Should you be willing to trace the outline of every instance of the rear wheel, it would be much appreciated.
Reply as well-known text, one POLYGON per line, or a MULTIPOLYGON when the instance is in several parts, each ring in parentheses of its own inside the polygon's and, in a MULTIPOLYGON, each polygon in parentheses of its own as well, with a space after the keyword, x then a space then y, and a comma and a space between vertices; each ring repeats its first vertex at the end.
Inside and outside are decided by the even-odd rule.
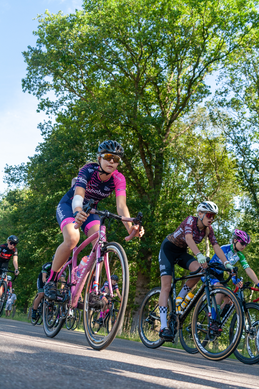
MULTIPOLYGON (((255 303, 246 303, 246 308, 244 314, 244 322, 243 329, 240 341, 237 347, 234 352, 237 359, 246 364, 250 365, 255 364, 259 362, 259 305, 255 303)), ((230 335, 232 339, 236 325, 236 316, 234 316, 231 324, 230 331, 230 335)))
POLYGON ((4 309, 5 300, 6 300, 7 289, 7 285, 5 281, 2 284, 1 289, 2 287, 2 295, 0 299, 0 316, 1 316, 4 309))
POLYGON ((74 330, 79 327, 79 326, 81 319, 81 312, 80 310, 76 308, 75 311, 75 320, 73 325, 71 329, 74 330))
POLYGON ((193 338, 196 346, 201 354, 206 358, 212 360, 221 360, 229 356, 234 351, 238 344, 242 333, 242 321, 243 319, 240 305, 235 295, 230 290, 223 287, 216 287, 211 290, 209 295, 210 301, 211 312, 210 314, 206 293, 201 296, 196 305, 194 310, 192 324, 193 338), (230 338, 230 327, 235 314, 237 318, 236 323, 233 329, 233 336, 230 338), (227 302, 229 305, 229 309, 222 315, 219 307, 227 302))
MULTIPOLYGON (((105 244, 105 249, 108 256, 109 265, 111 274, 115 274, 119 277, 118 285, 122 299, 118 308, 118 312, 117 319, 109 332, 104 327, 98 331, 93 331, 93 319, 100 310, 103 309, 103 303, 100 295, 96 295, 92 290, 92 286, 94 279, 96 263, 93 266, 90 272, 86 283, 84 305, 83 317, 85 333, 87 340, 91 347, 97 350, 100 350, 105 348, 112 342, 123 323, 128 298, 129 284, 129 278, 128 263, 125 251, 123 250, 122 246, 114 242, 105 244)), ((105 266, 101 266, 100 271, 99 283, 101 287, 107 279, 105 268, 105 266)))
MULTIPOLYGON (((161 346, 165 341, 165 340, 159 337, 159 333, 161 325, 159 307, 159 299, 161 288, 157 287, 148 292, 143 301, 140 310, 138 329, 139 335, 142 342, 146 347, 155 349, 161 346)), ((167 314, 168 312, 168 321, 169 319, 169 315, 172 310, 172 301, 171 296, 169 296, 167 314)))
MULTIPOLYGON (((34 325, 38 324, 39 320, 40 320, 41 316, 39 313, 39 311, 37 308, 36 319, 33 319, 32 316, 32 310, 34 306, 34 303, 36 299, 39 296, 37 295, 36 295, 33 302, 31 309, 30 307, 31 311, 31 315, 30 316, 31 320, 31 324, 34 325)), ((42 323, 42 319, 41 321, 40 325, 42 323)))

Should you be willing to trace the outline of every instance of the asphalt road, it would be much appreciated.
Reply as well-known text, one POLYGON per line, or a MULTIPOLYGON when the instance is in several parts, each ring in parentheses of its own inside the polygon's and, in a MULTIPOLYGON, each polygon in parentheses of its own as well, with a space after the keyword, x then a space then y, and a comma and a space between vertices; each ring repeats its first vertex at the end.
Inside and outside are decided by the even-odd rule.
POLYGON ((166 388, 193 389, 217 388, 226 389, 258 389, 259 365, 245 365, 238 361, 229 359, 214 363, 205 359, 198 354, 190 355, 183 351, 162 347, 156 350, 148 349, 140 343, 117 339, 105 350, 98 352, 89 347, 83 333, 62 330, 54 339, 46 338, 42 326, 33 326, 27 323, 4 319, 0 319, 0 348, 1 356, 0 379, 0 388, 13 389, 50 389, 82 388, 115 389, 162 389, 166 388))

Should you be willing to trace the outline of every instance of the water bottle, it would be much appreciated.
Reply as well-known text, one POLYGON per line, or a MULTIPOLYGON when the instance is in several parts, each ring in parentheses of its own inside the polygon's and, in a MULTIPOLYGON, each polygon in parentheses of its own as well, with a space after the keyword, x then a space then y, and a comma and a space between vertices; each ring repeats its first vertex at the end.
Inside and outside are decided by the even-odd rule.
POLYGON ((185 296, 185 299, 184 300, 181 304, 181 308, 184 309, 185 309, 194 296, 194 294, 190 292, 185 296))
POLYGON ((76 274, 78 278, 80 277, 82 270, 86 264, 88 260, 88 256, 84 256, 81 261, 77 268, 76 274))

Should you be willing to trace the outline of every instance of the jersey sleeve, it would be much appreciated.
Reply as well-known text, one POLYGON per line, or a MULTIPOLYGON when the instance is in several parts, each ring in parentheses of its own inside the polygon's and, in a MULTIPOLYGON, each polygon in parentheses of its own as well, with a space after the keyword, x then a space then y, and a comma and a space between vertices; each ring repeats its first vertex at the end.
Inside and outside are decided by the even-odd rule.
POLYGON ((188 217, 187 217, 183 223, 184 229, 184 235, 189 234, 193 235, 193 230, 195 221, 194 217, 190 216, 188 217))
POLYGON ((96 169, 94 164, 87 164, 81 168, 78 174, 77 179, 75 185, 75 187, 81 187, 84 189, 86 189, 88 181, 89 181, 92 175, 96 169))
POLYGON ((238 252, 237 255, 239 256, 239 260, 244 270, 250 267, 244 255, 242 254, 244 253, 238 252))
POLYGON ((212 245, 213 246, 217 244, 218 244, 218 243, 214 234, 213 228, 211 226, 209 227, 210 231, 208 237, 210 242, 212 245))
POLYGON ((123 174, 117 171, 115 171, 113 175, 115 187, 115 193, 116 197, 119 196, 126 196, 126 180, 123 174))

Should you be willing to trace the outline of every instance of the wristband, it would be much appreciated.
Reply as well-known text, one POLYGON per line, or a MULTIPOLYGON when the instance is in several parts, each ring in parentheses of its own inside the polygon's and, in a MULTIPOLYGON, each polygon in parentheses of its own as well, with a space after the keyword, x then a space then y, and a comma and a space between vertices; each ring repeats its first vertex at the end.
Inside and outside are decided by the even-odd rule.
POLYGON ((259 282, 257 285, 258 289, 259 287, 259 282))
POLYGON ((79 212, 80 211, 77 211, 73 213, 73 217, 75 218, 76 216, 79 212))

